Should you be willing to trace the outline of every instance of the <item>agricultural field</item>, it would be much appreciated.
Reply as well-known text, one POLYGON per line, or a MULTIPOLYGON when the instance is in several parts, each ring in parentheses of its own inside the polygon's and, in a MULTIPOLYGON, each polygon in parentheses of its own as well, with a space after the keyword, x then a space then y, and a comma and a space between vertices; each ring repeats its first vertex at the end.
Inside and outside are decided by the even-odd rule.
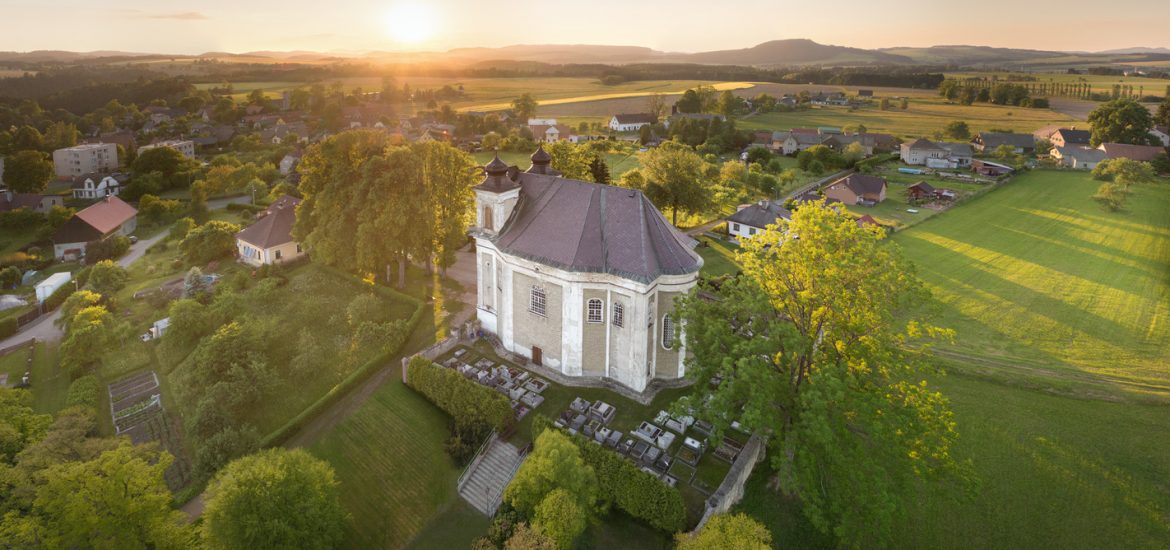
POLYGON ((1021 133, 1030 133, 1043 126, 1077 123, 1077 119, 1051 110, 981 104, 967 106, 956 103, 949 103, 939 96, 910 99, 908 110, 892 109, 883 112, 875 106, 852 110, 842 107, 828 107, 780 113, 768 113, 738 120, 738 128, 754 130, 787 130, 791 128, 842 127, 864 125, 869 132, 888 133, 903 138, 930 137, 943 130, 948 123, 956 120, 967 121, 972 133, 997 129, 1006 129, 1021 133))
POLYGON ((1068 171, 1035 171, 1019 176, 1008 184, 945 215, 894 236, 937 299, 938 323, 958 331, 955 343, 940 347, 940 352, 975 369, 1015 377, 1037 377, 1055 385, 1088 384, 1100 391, 1165 398, 1170 391, 1170 300, 1166 273, 1170 271, 1170 214, 1164 206, 1170 198, 1170 189, 1164 183, 1135 187, 1126 211, 1108 214, 1089 198, 1099 185, 1088 174, 1068 171))
POLYGON ((1089 84, 1094 93, 1111 93, 1114 84, 1133 86, 1134 92, 1142 96, 1149 95, 1165 97, 1170 81, 1159 79, 1136 76, 1098 75, 1085 74, 1081 75, 1061 73, 969 72, 945 73, 946 78, 960 79, 973 78, 995 78, 1002 82, 1037 85, 1042 83, 1057 84, 1089 84), (1025 78, 1033 78, 1036 80, 1020 80, 1025 78))

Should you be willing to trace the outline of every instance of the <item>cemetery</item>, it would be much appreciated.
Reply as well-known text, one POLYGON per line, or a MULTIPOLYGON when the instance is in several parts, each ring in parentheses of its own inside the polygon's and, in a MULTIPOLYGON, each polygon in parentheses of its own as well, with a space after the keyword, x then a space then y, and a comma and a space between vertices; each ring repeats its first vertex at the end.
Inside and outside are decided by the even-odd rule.
POLYGON ((541 378, 500 357, 488 342, 480 340, 469 346, 461 344, 438 356, 435 363, 458 371, 466 378, 506 395, 511 399, 517 422, 516 429, 502 437, 519 447, 532 441, 531 424, 533 411, 540 407, 539 412, 551 419, 554 426, 613 452, 682 494, 692 521, 702 515, 706 500, 718 489, 750 436, 735 424, 716 440, 712 423, 688 416, 676 417, 666 410, 671 402, 688 392, 687 388, 664 390, 648 405, 637 403, 618 394, 601 388, 569 387, 541 378))

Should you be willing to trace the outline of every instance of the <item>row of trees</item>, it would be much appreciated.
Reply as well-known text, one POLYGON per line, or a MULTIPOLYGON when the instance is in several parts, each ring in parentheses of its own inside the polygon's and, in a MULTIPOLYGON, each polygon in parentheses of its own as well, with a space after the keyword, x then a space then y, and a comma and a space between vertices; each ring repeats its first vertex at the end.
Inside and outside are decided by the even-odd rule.
POLYGON ((469 155, 441 143, 420 143, 393 146, 384 132, 350 131, 331 137, 305 155, 299 169, 303 175, 300 187, 305 199, 299 207, 293 233, 297 241, 313 251, 315 259, 344 269, 369 273, 385 273, 389 282, 393 264, 398 264, 398 286, 405 286, 405 269, 407 262, 413 260, 444 269, 454 261, 455 250, 465 241, 465 228, 469 225, 473 201, 472 186, 479 182, 476 164, 469 155))
POLYGON ((1028 86, 1021 84, 997 82, 993 83, 980 79, 957 80, 949 79, 942 82, 939 87, 939 94, 949 100, 957 100, 966 106, 977 102, 1037 108, 1046 108, 1050 105, 1045 97, 1032 97, 1032 91, 1028 86))

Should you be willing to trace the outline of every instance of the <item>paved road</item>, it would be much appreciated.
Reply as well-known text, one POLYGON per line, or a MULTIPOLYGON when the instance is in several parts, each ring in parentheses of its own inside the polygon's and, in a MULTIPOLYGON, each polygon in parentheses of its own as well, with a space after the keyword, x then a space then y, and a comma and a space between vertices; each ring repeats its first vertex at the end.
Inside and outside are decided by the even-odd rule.
MULTIPOLYGON (((56 325, 56 321, 60 316, 60 309, 41 317, 21 329, 18 333, 0 341, 0 349, 35 338, 40 341, 56 341, 62 337, 62 333, 56 325)), ((130 250, 117 262, 123 267, 127 267, 135 261, 141 258, 151 246, 166 237, 168 232, 164 231, 150 239, 142 240, 130 246, 130 250)))

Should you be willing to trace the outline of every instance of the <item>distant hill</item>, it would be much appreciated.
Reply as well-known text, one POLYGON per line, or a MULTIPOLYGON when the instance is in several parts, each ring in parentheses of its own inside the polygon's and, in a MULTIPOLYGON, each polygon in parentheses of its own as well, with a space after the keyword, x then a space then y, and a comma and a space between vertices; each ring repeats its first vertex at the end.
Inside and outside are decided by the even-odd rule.
POLYGON ((1098 52, 1066 52, 965 45, 940 45, 928 47, 899 47, 867 49, 822 44, 806 39, 786 39, 765 42, 748 48, 691 53, 667 52, 636 46, 573 44, 565 45, 514 45, 502 47, 458 48, 443 52, 395 52, 377 51, 353 53, 298 51, 208 52, 198 56, 155 54, 110 51, 76 52, 45 50, 26 52, 0 52, 0 62, 78 62, 87 60, 215 58, 248 63, 282 62, 323 63, 346 59, 360 59, 376 63, 436 63, 454 66, 480 65, 486 63, 607 64, 674 63, 753 66, 769 68, 791 66, 946 65, 961 67, 1065 67, 1170 60, 1170 48, 1138 47, 1098 52))
POLYGON ((861 65, 884 64, 908 64, 914 61, 904 56, 873 50, 820 44, 806 39, 791 39, 770 41, 745 49, 715 51, 683 55, 680 60, 691 63, 718 64, 732 64, 762 66, 820 65, 861 65))

